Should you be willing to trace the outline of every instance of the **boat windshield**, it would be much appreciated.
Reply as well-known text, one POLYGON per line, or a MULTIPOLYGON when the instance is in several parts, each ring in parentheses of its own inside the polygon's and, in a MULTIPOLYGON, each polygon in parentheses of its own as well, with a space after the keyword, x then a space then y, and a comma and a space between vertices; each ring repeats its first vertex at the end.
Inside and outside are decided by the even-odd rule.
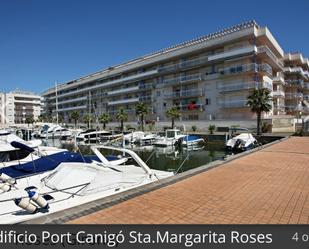
POLYGON ((177 132, 173 131, 167 131, 166 133, 166 137, 169 138, 174 138, 176 134, 175 133, 177 132))
POLYGON ((26 151, 22 150, 12 150, 14 151, 10 151, 0 152, 0 162, 9 162, 11 161, 23 159, 27 157, 30 153, 26 151))

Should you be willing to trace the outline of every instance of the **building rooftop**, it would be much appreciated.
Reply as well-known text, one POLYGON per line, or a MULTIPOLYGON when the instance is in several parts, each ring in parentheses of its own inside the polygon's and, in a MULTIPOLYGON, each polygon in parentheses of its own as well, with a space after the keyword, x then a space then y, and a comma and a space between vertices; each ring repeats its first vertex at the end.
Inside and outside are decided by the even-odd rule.
MULTIPOLYGON (((114 66, 109 67, 88 75, 79 78, 62 84, 58 84, 59 89, 63 86, 69 85, 79 81, 83 80, 109 72, 132 64, 136 63, 158 56, 165 54, 184 48, 188 47, 207 41, 211 40, 228 35, 235 32, 250 28, 255 27, 259 28, 260 26, 253 20, 245 22, 220 30, 215 32, 187 41, 162 49, 145 55, 114 66)), ((47 93, 51 89, 55 89, 53 87, 43 93, 47 93)))

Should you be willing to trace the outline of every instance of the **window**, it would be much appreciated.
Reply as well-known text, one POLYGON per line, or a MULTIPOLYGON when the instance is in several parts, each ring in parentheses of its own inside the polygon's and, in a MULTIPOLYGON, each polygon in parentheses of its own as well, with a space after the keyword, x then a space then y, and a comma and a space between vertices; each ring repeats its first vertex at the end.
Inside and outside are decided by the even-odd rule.
POLYGON ((163 103, 163 107, 166 107, 166 103, 163 103))
POLYGON ((211 99, 210 98, 206 98, 205 101, 205 105, 210 105, 211 103, 211 99))

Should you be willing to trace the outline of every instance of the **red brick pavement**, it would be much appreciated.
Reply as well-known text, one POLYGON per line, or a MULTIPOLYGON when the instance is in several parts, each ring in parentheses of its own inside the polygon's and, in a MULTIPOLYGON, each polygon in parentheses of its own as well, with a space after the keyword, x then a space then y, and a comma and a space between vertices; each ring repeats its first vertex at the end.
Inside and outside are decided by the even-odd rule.
POLYGON ((69 222, 75 224, 91 223, 96 224, 151 224, 176 223, 237 224, 243 223, 248 224, 309 224, 309 138, 294 137, 246 156, 227 163, 223 165, 168 186, 126 201, 94 213, 69 222))

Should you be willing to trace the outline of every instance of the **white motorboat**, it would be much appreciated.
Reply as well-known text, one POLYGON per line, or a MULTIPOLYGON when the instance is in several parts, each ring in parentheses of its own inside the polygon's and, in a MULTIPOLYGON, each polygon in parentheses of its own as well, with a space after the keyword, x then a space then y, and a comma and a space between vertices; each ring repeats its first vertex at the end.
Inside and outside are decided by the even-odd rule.
POLYGON ((134 131, 130 132, 124 135, 124 139, 126 143, 135 143, 138 142, 136 141, 145 136, 145 133, 141 131, 134 131))
POLYGON ((133 131, 135 132, 128 133, 124 135, 124 139, 126 143, 135 143, 143 146, 145 145, 149 145, 153 144, 157 137, 157 135, 156 134, 148 133, 140 131, 133 131))
POLYGON ((21 150, 11 145, 12 142, 18 142, 23 144, 31 148, 38 148, 41 144, 41 140, 37 140, 25 141, 21 138, 5 130, 1 130, 0 133, 0 162, 2 167, 7 165, 5 164, 9 162, 14 162, 23 159, 27 158, 29 156, 29 152, 21 150))
POLYGON ((182 145, 187 146, 187 147, 190 146, 196 146, 200 144, 205 143, 205 141, 202 137, 195 135, 185 135, 187 136, 183 137, 182 141, 182 145))
POLYGON ((53 139, 56 138, 64 139, 68 138, 72 136, 72 132, 69 130, 58 125, 53 126, 49 127, 46 131, 41 133, 40 136, 40 137, 44 139, 53 138, 53 139))
POLYGON ((92 202, 98 199, 109 196, 153 182, 173 175, 174 173, 150 169, 135 152, 126 149, 102 146, 95 146, 91 148, 101 160, 101 162, 81 163, 62 163, 56 169, 51 172, 46 172, 20 179, 8 179, 2 183, 1 188, 3 192, 0 196, 0 207, 1 223, 19 223, 60 211, 83 204, 92 202), (135 162, 135 164, 125 165, 111 165, 103 155, 99 151, 100 149, 118 151, 121 153, 127 153, 135 162))
POLYGON ((251 149, 255 147, 258 143, 251 133, 241 133, 241 134, 230 139, 226 142, 226 148, 227 150, 236 151, 243 151, 251 149))
POLYGON ((140 145, 144 146, 147 145, 151 145, 156 141, 157 137, 157 135, 152 133, 145 133, 143 137, 139 137, 136 142, 137 143, 140 145))
POLYGON ((88 131, 83 132, 76 136, 76 141, 79 142, 84 142, 85 144, 92 143, 105 143, 111 141, 115 139, 121 138, 124 135, 121 133, 117 133, 106 131, 86 130, 88 131))
POLYGON ((167 129, 165 132, 165 136, 157 138, 154 144, 156 146, 160 146, 164 147, 169 146, 173 146, 177 143, 179 143, 181 144, 183 139, 186 135, 181 134, 181 131, 178 129, 167 129))

